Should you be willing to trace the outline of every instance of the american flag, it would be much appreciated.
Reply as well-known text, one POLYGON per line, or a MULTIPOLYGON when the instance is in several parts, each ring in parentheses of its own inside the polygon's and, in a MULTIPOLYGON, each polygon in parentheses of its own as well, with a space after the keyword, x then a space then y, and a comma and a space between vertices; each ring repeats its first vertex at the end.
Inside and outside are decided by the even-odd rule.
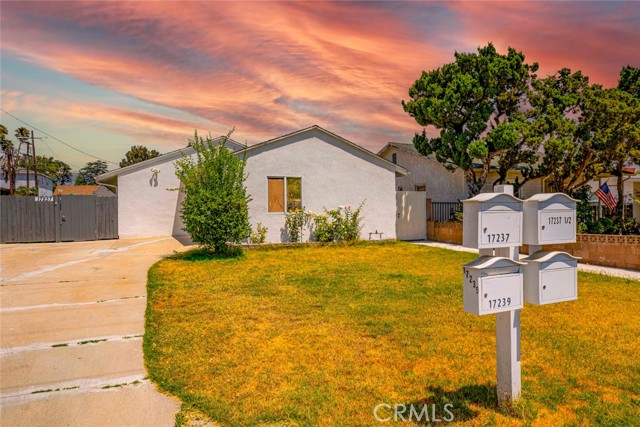
POLYGON ((596 190, 595 194, 607 207, 611 211, 615 210, 616 206, 617 206, 617 202, 612 195, 607 184, 608 183, 604 183, 598 190, 596 190))

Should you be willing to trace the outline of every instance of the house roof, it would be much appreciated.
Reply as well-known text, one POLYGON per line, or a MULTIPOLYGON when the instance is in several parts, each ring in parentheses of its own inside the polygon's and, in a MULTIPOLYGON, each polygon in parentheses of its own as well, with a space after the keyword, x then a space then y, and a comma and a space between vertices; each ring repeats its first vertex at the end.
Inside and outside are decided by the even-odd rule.
MULTIPOLYGON (((434 156, 430 155, 425 156, 418 151, 413 144, 407 143, 390 142, 384 146, 378 153, 379 156, 390 147, 394 147, 414 155, 429 159, 434 161, 439 162, 434 156)), ((482 163, 473 162, 472 164, 475 170, 481 170, 483 166, 482 163)), ((498 170, 497 160, 494 160, 490 166, 490 170, 498 170)), ((449 165, 456 166, 451 162, 444 162, 449 165)), ((516 166, 510 170, 518 170, 516 166)))
MULTIPOLYGON (((195 151, 193 147, 187 146, 138 163, 110 171, 100 175, 97 178, 98 182, 109 179, 124 173, 127 173, 142 169, 169 161, 176 160, 184 156, 193 154, 195 151)), ((227 138, 226 145, 233 150, 232 151, 237 152, 245 148, 245 145, 239 143, 231 138, 227 138)), ((227 137, 221 136, 212 139, 213 144, 220 144, 223 139, 227 137)))
POLYGON ((95 195, 99 193, 108 194, 103 192, 106 190, 111 195, 115 195, 111 191, 102 186, 98 185, 58 185, 54 191, 54 195, 95 195))
MULTIPOLYGON (((38 172, 38 177, 47 179, 53 182, 55 182, 55 180, 47 175, 41 172, 38 172)), ((24 174, 28 173, 26 168, 25 168, 16 168, 15 171, 17 175, 24 174)), ((30 169, 29 172, 31 176, 35 176, 33 169, 30 169)))
MULTIPOLYGON (((247 147, 245 146, 241 149, 234 150, 235 153, 249 153, 255 150, 278 142, 291 137, 313 131, 319 131, 350 147, 354 148, 363 153, 395 168, 396 173, 403 175, 407 174, 408 170, 389 161, 376 154, 317 125, 314 125, 247 147)), ((126 172, 144 168, 156 164, 161 163, 182 157, 185 154, 189 155, 194 152, 193 148, 187 146, 187 148, 174 151, 146 161, 112 171, 98 176, 98 180, 103 180, 108 179, 126 172)), ((218 137, 214 141, 220 140, 224 137, 218 137)))
MULTIPOLYGON (((430 155, 425 156, 418 151, 412 143, 408 143, 388 142, 382 149, 378 151, 378 155, 380 155, 391 147, 394 147, 398 149, 406 152, 410 154, 414 155, 434 161, 440 163, 434 156, 430 155)), ((452 166, 456 166, 450 162, 445 162, 452 166)))
POLYGON ((424 156, 418 152, 414 145, 408 143, 388 142, 382 149, 378 151, 378 155, 380 155, 390 147, 395 147, 402 150, 419 156, 427 157, 429 156, 424 156))

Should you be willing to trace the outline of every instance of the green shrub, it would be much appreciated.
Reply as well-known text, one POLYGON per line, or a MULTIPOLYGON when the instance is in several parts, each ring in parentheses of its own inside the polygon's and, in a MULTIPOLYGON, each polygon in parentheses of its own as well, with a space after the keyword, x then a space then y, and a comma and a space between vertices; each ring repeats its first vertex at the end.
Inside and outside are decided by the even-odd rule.
POLYGON ((25 187, 27 186, 20 186, 15 189, 14 195, 19 196, 36 196, 38 195, 36 189, 32 187, 30 188, 25 187))
POLYGON ((309 219, 309 214, 302 209, 296 209, 291 212, 287 212, 285 215, 285 226, 290 242, 297 242, 301 241, 302 233, 304 225, 308 223, 309 219))
POLYGON ((607 216, 597 219, 595 218, 593 208, 590 201, 592 190, 587 186, 583 186, 573 192, 571 196, 578 199, 577 210, 578 233, 601 234, 640 234, 640 226, 634 218, 628 215, 623 218, 618 211, 612 213, 603 208, 603 214, 607 216))
POLYGON ((359 239, 362 226, 362 218, 361 213, 364 202, 355 211, 349 206, 341 206, 335 209, 327 210, 325 208, 324 213, 317 213, 298 209, 285 215, 285 225, 287 233, 291 242, 300 242, 305 225, 308 226, 314 241, 319 242, 329 242, 354 241, 359 239))
POLYGON ((361 213, 364 202, 354 211, 350 206, 343 206, 330 210, 325 210, 324 214, 314 214, 313 218, 314 228, 314 239, 319 242, 327 242, 354 241, 359 239, 362 226, 361 224, 362 218, 361 213))
POLYGON ((248 218, 248 203, 251 199, 246 193, 245 181, 246 175, 244 171, 246 159, 239 159, 225 146, 231 132, 217 146, 209 135, 206 139, 199 137, 196 131, 190 145, 196 151, 193 156, 185 155, 175 163, 176 173, 182 184, 179 190, 185 194, 180 213, 186 231, 194 242, 209 250, 225 252, 230 241, 236 243, 248 237, 250 230, 248 218))
POLYGON ((259 222, 256 225, 256 229, 254 232, 253 229, 249 238, 251 244, 261 244, 265 242, 268 229, 268 228, 264 226, 259 222))

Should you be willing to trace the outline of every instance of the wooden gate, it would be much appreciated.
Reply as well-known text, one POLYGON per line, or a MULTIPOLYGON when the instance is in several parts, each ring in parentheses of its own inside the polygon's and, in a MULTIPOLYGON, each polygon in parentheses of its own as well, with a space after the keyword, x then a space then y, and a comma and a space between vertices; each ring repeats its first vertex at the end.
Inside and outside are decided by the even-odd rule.
POLYGON ((42 197, 22 196, 0 196, 0 243, 58 242, 63 241, 82 241, 118 238, 117 215, 117 197, 81 196, 71 195, 67 196, 42 197))
POLYGON ((427 235, 426 224, 426 193, 417 191, 398 191, 396 194, 397 210, 396 229, 396 235, 398 240, 426 240, 427 235))

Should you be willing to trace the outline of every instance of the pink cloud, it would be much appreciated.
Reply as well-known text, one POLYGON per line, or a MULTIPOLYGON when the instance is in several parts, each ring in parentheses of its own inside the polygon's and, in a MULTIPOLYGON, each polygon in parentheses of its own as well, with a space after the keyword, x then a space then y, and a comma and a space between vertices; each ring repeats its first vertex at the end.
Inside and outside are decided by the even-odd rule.
MULTIPOLYGON (((66 24, 95 29, 113 38, 112 42, 90 39, 70 42, 66 34, 52 33, 45 47, 41 42, 41 31, 30 27, 18 37, 20 19, 9 20, 6 48, 24 56, 28 60, 95 85, 157 104, 192 112, 230 126, 239 124, 249 135, 259 139, 315 122, 315 114, 291 109, 276 100, 286 98, 326 102, 339 109, 337 116, 367 119, 357 108, 375 103, 381 106, 372 117, 396 129, 407 129, 380 112, 396 111, 395 117, 404 117, 399 102, 420 66, 420 58, 414 53, 425 49, 425 43, 413 39, 400 22, 394 22, 381 11, 357 5, 314 3, 313 9, 296 3, 270 3, 262 7, 247 3, 202 3, 185 5, 172 3, 127 2, 123 3, 92 3, 85 7, 56 3, 48 12, 66 24), (211 69, 191 69, 178 52, 189 52, 212 65, 211 69), (365 14, 358 23, 335 17, 365 14), (163 52, 163 57, 152 57, 149 52, 163 52), (386 28, 389 32, 382 33, 376 28, 386 28), (130 46, 121 40, 130 40, 130 46)), ((434 45, 431 49, 444 59, 446 53, 434 45)))
MULTIPOLYGON (((620 67, 637 56, 632 40, 640 38, 632 4, 622 5, 612 14, 601 4, 498 2, 411 3, 323 2, 79 2, 3 3, 2 32, 3 50, 39 66, 68 75, 90 84, 191 115, 196 119, 183 120, 161 113, 153 114, 79 99, 46 114, 61 114, 77 123, 96 123, 100 128, 150 139, 167 139, 166 145, 182 144, 195 127, 214 126, 213 134, 221 134, 236 125, 239 137, 252 143, 316 123, 374 150, 391 139, 409 141, 419 126, 403 112, 400 103, 421 71, 452 61, 454 50, 472 50, 493 40, 502 52, 508 45, 524 51, 529 61, 539 61, 545 74, 564 66, 583 69, 595 81, 614 85, 620 67)), ((36 111, 42 108, 32 103, 28 107, 36 111)))

